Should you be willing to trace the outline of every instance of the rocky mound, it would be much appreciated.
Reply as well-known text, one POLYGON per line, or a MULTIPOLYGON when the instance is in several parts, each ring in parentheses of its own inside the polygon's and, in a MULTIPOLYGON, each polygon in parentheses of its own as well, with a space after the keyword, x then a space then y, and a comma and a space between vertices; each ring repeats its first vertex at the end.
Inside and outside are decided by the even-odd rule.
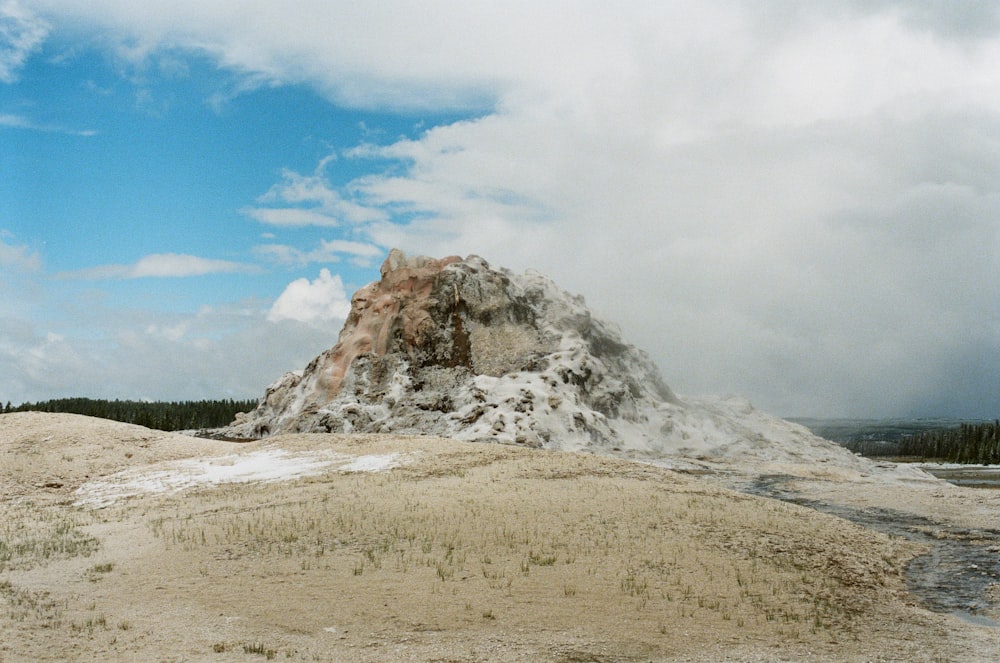
POLYGON ((568 294, 538 272, 515 275, 508 270, 492 268, 482 257, 411 258, 394 249, 381 267, 381 279, 359 290, 352 299, 352 310, 335 346, 315 358, 304 370, 287 374, 268 388, 255 411, 239 417, 223 434, 253 439, 284 432, 426 433, 473 441, 488 441, 550 448, 627 454, 645 457, 718 458, 749 454, 769 461, 810 463, 829 460, 857 467, 861 461, 834 444, 814 437, 805 428, 759 413, 744 401, 682 401, 672 392, 646 354, 624 341, 617 327, 592 315, 581 297, 568 294))

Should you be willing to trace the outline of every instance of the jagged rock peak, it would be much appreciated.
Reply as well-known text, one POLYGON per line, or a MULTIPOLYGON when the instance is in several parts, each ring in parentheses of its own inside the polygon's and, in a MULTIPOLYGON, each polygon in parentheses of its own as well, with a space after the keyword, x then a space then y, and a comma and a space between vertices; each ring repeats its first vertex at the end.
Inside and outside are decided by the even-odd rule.
POLYGON ((254 438, 279 432, 419 432, 558 448, 613 447, 621 445, 621 424, 656 437, 664 422, 650 420, 650 411, 680 404, 648 357, 622 339, 617 327, 591 315, 582 297, 570 295, 536 272, 517 275, 505 269, 493 269, 482 257, 409 257, 394 248, 381 267, 381 279, 358 290, 352 298, 352 309, 335 346, 314 359, 303 371, 288 374, 268 388, 257 409, 234 422, 227 434, 254 438))

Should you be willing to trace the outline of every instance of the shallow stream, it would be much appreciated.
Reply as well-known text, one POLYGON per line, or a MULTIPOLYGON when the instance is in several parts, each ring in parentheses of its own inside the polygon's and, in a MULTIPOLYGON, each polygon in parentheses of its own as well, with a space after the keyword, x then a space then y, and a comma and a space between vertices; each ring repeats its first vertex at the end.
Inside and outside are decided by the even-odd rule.
POLYGON ((909 561, 904 573, 908 588, 931 611, 950 614, 975 624, 1000 627, 1000 623, 983 614, 995 606, 988 595, 989 586, 1000 582, 1000 531, 988 529, 963 529, 905 512, 872 507, 860 508, 822 502, 803 498, 788 487, 788 482, 796 478, 786 475, 764 475, 743 488, 746 492, 801 505, 848 520, 877 531, 930 545, 929 551, 909 561))
POLYGON ((964 465, 953 465, 926 463, 920 463, 919 467, 934 476, 959 486, 976 488, 993 489, 1000 489, 1000 466, 964 465))

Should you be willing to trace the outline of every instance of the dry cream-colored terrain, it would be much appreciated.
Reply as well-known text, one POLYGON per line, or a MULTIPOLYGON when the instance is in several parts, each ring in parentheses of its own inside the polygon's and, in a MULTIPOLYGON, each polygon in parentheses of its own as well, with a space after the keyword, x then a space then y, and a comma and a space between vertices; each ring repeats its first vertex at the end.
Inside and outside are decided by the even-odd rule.
MULTIPOLYGON (((72 415, 20 413, 0 417, 0 661, 609 661, 927 661, 986 660, 1000 648, 996 630, 925 611, 904 587, 902 567, 919 547, 812 510, 727 490, 717 481, 617 459, 421 437, 292 435, 246 444, 205 440, 72 415)), ((956 488, 915 486, 901 490, 906 501, 998 512, 995 497, 956 488)), ((811 491, 831 499, 892 500, 893 488, 878 484, 813 481, 811 491)))

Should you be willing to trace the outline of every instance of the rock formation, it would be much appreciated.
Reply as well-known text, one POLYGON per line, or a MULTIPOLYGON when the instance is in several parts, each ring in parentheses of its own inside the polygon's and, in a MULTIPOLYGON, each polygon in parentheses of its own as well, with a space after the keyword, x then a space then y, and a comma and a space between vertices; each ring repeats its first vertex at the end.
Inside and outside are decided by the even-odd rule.
POLYGON ((315 358, 304 370, 288 374, 268 388, 255 411, 239 417, 223 434, 252 439, 285 432, 361 432, 428 433, 461 439, 653 457, 711 458, 738 450, 794 461, 845 454, 839 447, 810 435, 805 429, 755 411, 744 401, 680 401, 664 382, 648 356, 623 340, 617 328, 591 314, 581 297, 567 293, 534 271, 519 275, 493 268, 482 257, 409 258, 395 248, 381 267, 381 279, 359 290, 352 298, 352 309, 335 346, 315 358), (780 448, 772 443, 776 437, 795 441, 780 448))

